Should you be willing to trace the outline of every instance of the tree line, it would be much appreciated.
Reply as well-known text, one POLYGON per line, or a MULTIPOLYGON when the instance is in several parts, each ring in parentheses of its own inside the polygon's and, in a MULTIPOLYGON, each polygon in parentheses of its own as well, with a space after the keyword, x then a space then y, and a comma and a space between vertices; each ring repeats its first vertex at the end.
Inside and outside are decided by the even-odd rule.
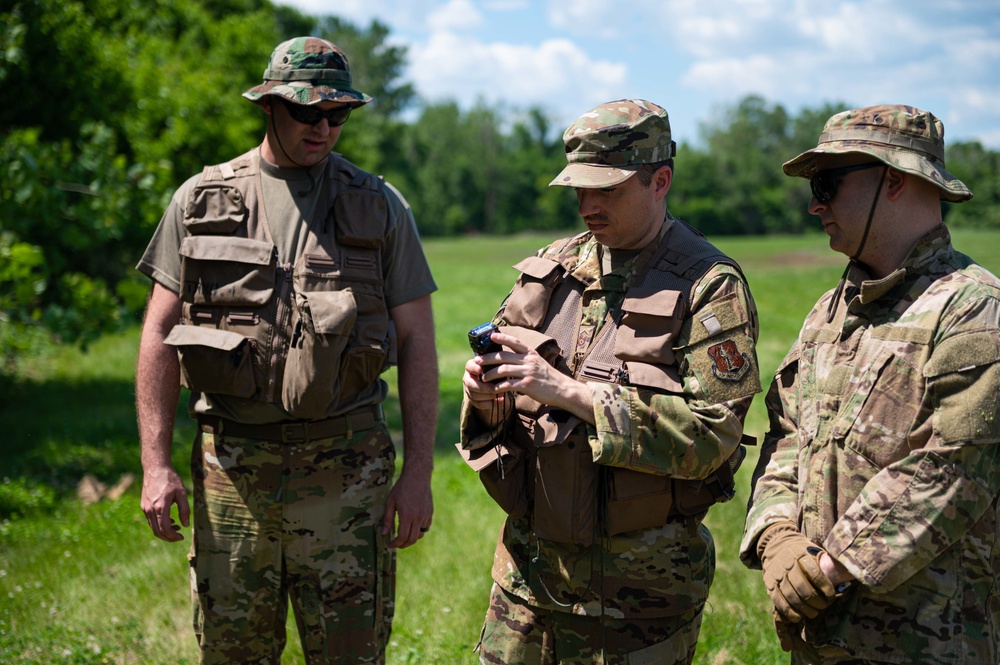
MULTIPOLYGON (((265 129, 263 113, 239 94, 259 82, 272 47, 284 39, 303 34, 319 35, 342 45, 349 57, 356 86, 377 100, 352 116, 336 149, 364 168, 383 175, 405 193, 424 236, 570 229, 578 224, 573 192, 545 186, 565 163, 561 131, 541 107, 517 108, 481 103, 465 111, 452 101, 423 102, 403 76, 407 55, 380 21, 361 27, 333 16, 313 17, 264 0, 13 0, 0 9, 0 86, 6 98, 0 108, 0 360, 6 365, 44 338, 84 345, 106 331, 134 323, 143 308, 149 285, 133 269, 177 185, 207 164, 222 162, 259 144, 265 129)), ((825 119, 849 105, 835 101, 793 113, 758 96, 748 96, 723 109, 700 127, 699 137, 677 137, 676 177, 668 200, 672 211, 709 235, 799 233, 816 226, 805 210, 810 196, 806 181, 784 177, 779 164, 814 144, 825 119)), ((949 146, 947 164, 977 195, 972 202, 944 210, 950 224, 1000 227, 1000 154, 972 141, 949 146)))

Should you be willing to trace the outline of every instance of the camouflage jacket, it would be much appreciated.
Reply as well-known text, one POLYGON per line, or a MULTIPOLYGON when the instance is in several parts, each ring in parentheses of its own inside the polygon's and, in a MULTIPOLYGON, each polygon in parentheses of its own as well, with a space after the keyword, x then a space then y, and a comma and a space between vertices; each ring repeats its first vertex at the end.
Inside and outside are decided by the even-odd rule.
POLYGON ((803 637, 826 655, 909 663, 997 663, 1000 656, 1000 507, 1000 280, 951 247, 949 232, 942 226, 918 242, 900 269, 881 280, 866 280, 866 273, 854 266, 831 323, 826 322, 832 293, 823 296, 805 321, 798 339, 779 368, 766 399, 771 424, 758 463, 740 556, 749 567, 760 567, 756 540, 769 524, 793 520, 805 536, 824 547, 859 581, 823 615, 803 625, 803 637))
MULTIPOLYGON (((683 478, 703 478, 713 472, 736 449, 742 437, 742 423, 754 394, 760 390, 754 345, 757 335, 756 308, 741 273, 731 265, 717 264, 698 274, 673 346, 681 385, 674 394, 620 383, 589 382, 597 426, 585 425, 594 463, 683 478), (751 365, 738 380, 720 379, 712 370, 714 362, 710 349, 730 340, 751 365), (716 306, 736 313, 733 326, 716 335, 698 333, 716 306)), ((679 614, 704 605, 714 572, 714 542, 701 522, 702 515, 686 519, 672 519, 664 525, 605 538, 603 547, 548 541, 535 536, 530 518, 507 518, 494 559, 493 578, 504 589, 536 607, 588 615, 605 615, 620 618, 651 618, 679 614)), ((639 256, 602 276, 599 245, 588 232, 575 246, 576 256, 562 260, 570 277, 582 282, 584 305, 575 324, 578 349, 597 336, 610 308, 619 309, 639 256)), ((463 414, 462 445, 493 436, 465 408, 463 414)), ((564 239, 537 253, 541 257, 566 244, 564 239)))

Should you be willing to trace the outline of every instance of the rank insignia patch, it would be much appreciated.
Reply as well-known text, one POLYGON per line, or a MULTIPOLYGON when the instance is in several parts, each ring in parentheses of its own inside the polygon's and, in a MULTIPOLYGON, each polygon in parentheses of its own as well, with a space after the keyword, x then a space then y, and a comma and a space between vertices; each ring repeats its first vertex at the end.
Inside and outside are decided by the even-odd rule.
POLYGON ((747 372, 751 366, 748 356, 740 352, 735 342, 731 340, 726 340, 708 348, 707 352, 714 362, 712 372, 718 379, 726 381, 739 381, 747 372))

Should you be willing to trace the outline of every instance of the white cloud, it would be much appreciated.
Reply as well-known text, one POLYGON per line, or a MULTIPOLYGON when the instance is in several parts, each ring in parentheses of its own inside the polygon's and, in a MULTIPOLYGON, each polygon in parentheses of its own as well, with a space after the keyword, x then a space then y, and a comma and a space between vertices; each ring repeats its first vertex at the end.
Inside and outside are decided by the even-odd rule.
POLYGON ((603 39, 613 39, 621 36, 622 28, 631 22, 627 19, 633 15, 632 4, 621 2, 612 4, 604 0, 574 0, 570 2, 563 0, 550 0, 547 9, 547 18, 551 25, 581 37, 595 37, 603 39))
POLYGON ((433 32, 452 30, 471 30, 481 27, 483 23, 483 17, 470 0, 450 0, 448 3, 430 12, 427 18, 427 27, 433 32))
POLYGON ((729 57, 699 60, 681 78, 681 84, 691 89, 706 92, 720 99, 735 99, 751 93, 759 94, 772 99, 796 86, 802 89, 804 85, 795 83, 798 77, 808 74, 791 63, 762 54, 744 58, 729 57))
POLYGON ((530 0, 486 0, 483 4, 484 8, 491 11, 501 12, 523 10, 529 8, 530 0))
POLYGON ((564 39, 550 39, 535 45, 524 45, 501 42, 484 43, 447 32, 433 34, 426 44, 414 44, 411 51, 412 66, 410 74, 420 92, 429 99, 453 98, 464 104, 473 103, 479 95, 488 101, 523 107, 550 102, 558 98, 561 106, 600 103, 624 84, 627 72, 625 64, 592 59, 576 44, 564 39))

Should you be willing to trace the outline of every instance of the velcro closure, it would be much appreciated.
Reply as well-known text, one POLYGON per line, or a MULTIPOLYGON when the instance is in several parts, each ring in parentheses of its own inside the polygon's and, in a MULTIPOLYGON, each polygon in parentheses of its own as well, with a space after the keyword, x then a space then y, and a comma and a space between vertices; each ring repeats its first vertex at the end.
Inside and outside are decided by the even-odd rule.
POLYGON ((930 361, 923 367, 923 376, 934 377, 953 372, 965 371, 976 367, 1000 361, 1000 334, 992 331, 977 331, 953 336, 941 342, 933 352, 930 361))

